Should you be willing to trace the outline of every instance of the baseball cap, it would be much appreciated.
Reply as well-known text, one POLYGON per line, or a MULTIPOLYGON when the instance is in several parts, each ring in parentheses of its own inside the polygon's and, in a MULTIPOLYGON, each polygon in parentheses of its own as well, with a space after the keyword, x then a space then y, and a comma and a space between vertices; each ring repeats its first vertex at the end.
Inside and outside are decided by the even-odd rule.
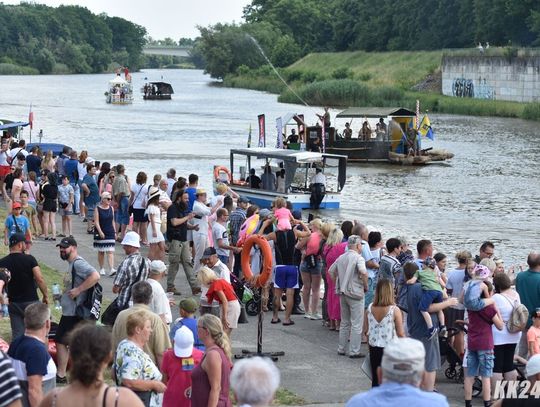
POLYGON ((12 206, 12 209, 21 208, 22 206, 20 202, 14 202, 12 206))
POLYGON ((202 259, 206 259, 212 256, 212 255, 216 255, 217 253, 214 247, 209 247, 205 249, 203 253, 202 259))
POLYGON ((490 276, 491 272, 486 266, 482 265, 478 264, 480 265, 476 265, 473 271, 474 275, 478 278, 483 280, 484 279, 488 278, 490 276))
POLYGON ((9 237, 9 247, 11 247, 21 242, 26 242, 26 238, 24 233, 15 233, 9 237))
POLYGON ((191 314, 192 313, 196 312, 196 311, 198 307, 197 302, 192 298, 185 298, 180 301, 179 305, 180 309, 181 309, 191 314))
POLYGON ((176 332, 174 338, 174 354, 178 357, 188 357, 192 355, 193 349, 194 340, 194 336, 191 330, 185 326, 181 326, 176 332))
POLYGON ((269 209, 265 208, 259 210, 259 215, 260 219, 263 219, 267 217, 271 214, 271 211, 269 209))
POLYGON ((250 203, 250 201, 247 197, 241 196, 240 196, 237 201, 237 203, 250 203))
POLYGON ((75 239, 72 237, 65 237, 55 246, 57 247, 66 248, 72 246, 73 246, 77 247, 77 243, 75 239))
POLYGON ((407 376, 424 370, 425 350, 422 342, 411 338, 396 338, 385 346, 381 364, 382 369, 396 375, 400 375, 407 376))
POLYGON ((529 377, 533 376, 539 373, 540 373, 540 354, 536 354, 529 359, 526 365, 526 376, 529 377))
POLYGON ((131 246, 133 247, 140 248, 140 237, 136 232, 132 231, 126 233, 121 243, 121 245, 131 246))
POLYGON ((166 271, 167 268, 164 262, 160 260, 152 260, 150 264, 150 273, 155 274, 160 274, 166 271))

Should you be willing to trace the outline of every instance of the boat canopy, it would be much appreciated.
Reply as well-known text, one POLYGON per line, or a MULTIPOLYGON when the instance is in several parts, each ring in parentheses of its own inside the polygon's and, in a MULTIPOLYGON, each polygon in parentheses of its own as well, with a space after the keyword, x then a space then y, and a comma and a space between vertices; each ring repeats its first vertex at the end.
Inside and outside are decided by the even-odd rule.
POLYGON ((149 82, 150 85, 154 85, 156 86, 158 91, 164 94, 174 94, 174 91, 170 83, 162 82, 149 82))
POLYGON ((0 130, 4 130, 12 128, 24 127, 29 125, 31 123, 27 122, 14 122, 10 123, 2 124, 0 126, 0 130))
POLYGON ((126 85, 129 83, 119 75, 118 75, 113 79, 108 82, 112 85, 126 85))
POLYGON ((230 149, 230 162, 231 172, 234 172, 234 154, 241 155, 249 157, 254 157, 257 159, 275 159, 283 162, 285 170, 285 185, 290 186, 297 168, 302 165, 308 165, 320 163, 324 165, 327 159, 338 161, 338 190, 343 189, 346 179, 346 172, 347 156, 343 155, 321 153, 264 147, 256 148, 230 149))
POLYGON ((412 117, 416 116, 416 113, 410 110, 400 107, 389 108, 381 107, 351 107, 337 114, 335 118, 376 118, 392 116, 395 117, 412 117))

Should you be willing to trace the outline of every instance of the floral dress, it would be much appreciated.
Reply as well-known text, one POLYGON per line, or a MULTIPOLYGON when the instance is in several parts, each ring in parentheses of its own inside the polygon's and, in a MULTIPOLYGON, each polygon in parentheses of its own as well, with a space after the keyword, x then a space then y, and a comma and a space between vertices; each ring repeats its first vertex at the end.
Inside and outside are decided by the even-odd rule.
MULTIPOLYGON (((115 365, 115 370, 117 377, 117 381, 121 384, 124 379, 133 380, 151 380, 162 381, 162 374, 150 358, 143 350, 130 340, 124 339, 119 344, 116 352, 115 365)), ((161 406, 161 396, 152 391, 150 406, 155 407, 161 406)))

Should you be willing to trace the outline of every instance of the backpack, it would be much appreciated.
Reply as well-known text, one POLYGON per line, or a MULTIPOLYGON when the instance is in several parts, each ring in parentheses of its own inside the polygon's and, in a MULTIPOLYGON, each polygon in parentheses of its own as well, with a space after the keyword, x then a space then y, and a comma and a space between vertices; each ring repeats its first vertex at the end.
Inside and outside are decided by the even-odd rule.
POLYGON ((512 306, 512 311, 510 317, 506 323, 506 327, 509 333, 514 333, 521 332, 526 326, 528 321, 529 313, 527 308, 523 304, 519 303, 516 304, 517 301, 512 302, 509 298, 501 294, 512 306))

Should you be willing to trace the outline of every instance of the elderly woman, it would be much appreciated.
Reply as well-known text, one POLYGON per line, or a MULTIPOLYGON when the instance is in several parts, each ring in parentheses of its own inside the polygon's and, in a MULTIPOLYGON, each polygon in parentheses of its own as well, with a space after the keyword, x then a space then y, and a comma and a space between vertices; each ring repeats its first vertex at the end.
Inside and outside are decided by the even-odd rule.
POLYGON ((126 388, 110 386, 105 382, 104 373, 112 358, 112 348, 111 335, 107 329, 99 326, 88 324, 82 324, 72 332, 70 342, 70 384, 64 387, 55 389, 47 394, 40 404, 40 407, 65 406, 71 405, 84 406, 91 400, 100 401, 102 406, 109 407, 142 407, 143 403, 133 392, 126 388))
POLYGON ((116 232, 114 220, 114 210, 111 205, 111 194, 108 192, 101 192, 101 200, 94 212, 94 218, 95 230, 93 247, 98 250, 98 262, 101 275, 105 275, 104 262, 105 254, 107 258, 111 276, 115 274, 114 263, 115 239, 116 232))
POLYGON ((160 371, 148 354, 144 352, 143 348, 150 338, 152 331, 150 316, 147 311, 141 311, 131 314, 127 319, 126 328, 128 337, 120 342, 117 347, 115 359, 113 367, 116 377, 117 383, 121 385, 129 388, 135 392, 143 402, 145 406, 156 407, 161 406, 161 402, 159 393, 163 393, 166 389, 166 385, 162 382, 162 375, 160 371))
POLYGON ((241 360, 235 363, 234 367, 231 374, 231 387, 235 396, 238 405, 261 406, 270 406, 280 383, 280 374, 278 369, 275 365, 269 358, 254 357, 241 360))
POLYGON ((329 329, 339 331, 341 317, 340 300, 339 295, 336 294, 335 285, 328 271, 337 258, 343 254, 348 243, 343 242, 343 232, 335 226, 331 229, 323 249, 323 256, 325 259, 326 268, 327 296, 326 303, 329 322, 329 329))
POLYGON ((318 313, 318 307, 323 266, 323 260, 321 254, 323 242, 323 237, 321 233, 322 221, 319 219, 313 219, 309 224, 311 234, 307 237, 299 241, 296 247, 300 250, 304 249, 304 256, 300 268, 303 285, 302 292, 305 311, 304 317, 313 320, 322 320, 322 315, 318 313))
POLYGON ((199 338, 205 346, 206 351, 201 363, 193 369, 191 376, 192 381, 191 404, 192 407, 230 407, 232 404, 229 398, 230 378, 232 366, 231 357, 231 347, 228 336, 224 332, 222 324, 219 318, 211 314, 205 314, 198 319, 197 324, 197 330, 199 338))
POLYGON ((226 333, 230 336, 232 329, 237 328, 238 320, 241 309, 238 299, 231 284, 224 279, 218 277, 214 271, 207 267, 201 267, 198 272, 198 278, 201 284, 208 288, 207 294, 206 295, 208 303, 211 304, 215 300, 219 302, 221 310, 220 312, 222 324, 226 333))

